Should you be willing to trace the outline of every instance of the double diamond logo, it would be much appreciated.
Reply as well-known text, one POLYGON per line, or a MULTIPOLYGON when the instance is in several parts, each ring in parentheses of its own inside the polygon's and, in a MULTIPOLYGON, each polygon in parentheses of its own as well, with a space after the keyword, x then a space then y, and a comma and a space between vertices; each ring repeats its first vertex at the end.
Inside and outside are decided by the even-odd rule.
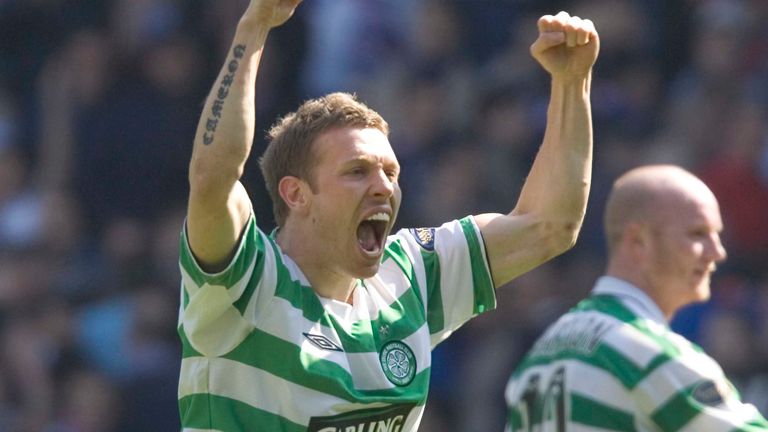
POLYGON ((325 336, 307 333, 302 333, 312 344, 321 349, 331 351, 336 351, 341 352, 344 350, 336 344, 325 336))

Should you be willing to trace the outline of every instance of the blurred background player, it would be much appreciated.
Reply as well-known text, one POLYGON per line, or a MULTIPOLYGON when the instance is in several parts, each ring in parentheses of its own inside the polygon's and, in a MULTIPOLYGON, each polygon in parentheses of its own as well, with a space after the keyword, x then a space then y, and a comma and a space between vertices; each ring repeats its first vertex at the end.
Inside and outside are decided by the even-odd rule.
POLYGON ((722 225, 718 202, 707 186, 691 173, 673 165, 650 165, 631 170, 616 181, 607 201, 604 220, 609 256, 606 273, 597 282, 590 296, 548 328, 535 344, 514 373, 507 387, 508 431, 540 430, 561 432, 570 430, 661 431, 699 431, 768 430, 768 423, 752 405, 744 404, 718 364, 697 346, 670 329, 668 322, 682 306, 710 299, 710 275, 727 256, 720 240, 722 225))

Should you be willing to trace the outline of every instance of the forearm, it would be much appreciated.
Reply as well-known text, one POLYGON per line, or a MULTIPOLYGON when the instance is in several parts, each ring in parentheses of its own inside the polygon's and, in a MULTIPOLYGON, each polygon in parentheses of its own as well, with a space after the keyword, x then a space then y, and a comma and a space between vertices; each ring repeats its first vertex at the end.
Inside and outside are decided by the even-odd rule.
POLYGON ((593 140, 590 99, 591 73, 585 77, 578 79, 553 78, 550 104, 548 108, 547 123, 542 145, 529 173, 514 211, 517 214, 531 214, 544 221, 558 225, 563 224, 570 230, 578 230, 585 212, 590 185, 592 158, 592 144, 593 140))
POLYGON ((241 19, 226 60, 208 96, 201 115, 196 132, 190 170, 190 182, 192 188, 200 188, 200 192, 207 191, 205 195, 221 193, 223 198, 241 176, 253 142, 255 126, 255 81, 261 56, 269 29, 267 26, 241 19))
POLYGON ((247 193, 239 181, 251 149, 255 127, 255 82, 259 63, 270 26, 258 26, 241 18, 226 60, 207 99, 197 128, 189 173, 190 191, 187 220, 187 230, 190 245, 200 264, 210 271, 222 270, 226 265, 249 217, 251 206, 247 193))
POLYGON ((585 212, 590 185, 593 142, 590 97, 592 68, 599 52, 599 38, 591 21, 560 12, 556 16, 544 15, 538 20, 539 36, 531 47, 531 54, 551 76, 551 93, 544 138, 514 209, 507 215, 487 214, 474 217, 484 238, 495 286, 500 286, 523 273, 564 252, 575 243, 585 212))

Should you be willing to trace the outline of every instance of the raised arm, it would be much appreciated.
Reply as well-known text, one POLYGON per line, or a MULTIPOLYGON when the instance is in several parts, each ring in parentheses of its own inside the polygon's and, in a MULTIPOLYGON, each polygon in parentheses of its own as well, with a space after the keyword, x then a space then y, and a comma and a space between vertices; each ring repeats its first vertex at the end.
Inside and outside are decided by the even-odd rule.
POLYGON ((209 271, 221 270, 226 264, 249 217, 251 206, 247 193, 239 180, 250 152, 255 130, 255 81, 260 59, 269 30, 284 23, 290 17, 301 0, 253 0, 240 20, 227 58, 207 99, 198 124, 189 171, 190 191, 187 220, 187 230, 190 246, 199 262, 209 271))
POLYGON ((551 76, 551 95, 547 115, 547 123, 543 141, 514 209, 508 215, 486 214, 475 216, 483 235, 494 280, 494 285, 498 287, 570 248, 575 242, 585 213, 591 177, 592 149, 592 126, 590 100, 591 72, 599 50, 599 38, 592 22, 560 12, 557 16, 544 16, 538 20, 539 36, 531 47, 531 54, 551 76))

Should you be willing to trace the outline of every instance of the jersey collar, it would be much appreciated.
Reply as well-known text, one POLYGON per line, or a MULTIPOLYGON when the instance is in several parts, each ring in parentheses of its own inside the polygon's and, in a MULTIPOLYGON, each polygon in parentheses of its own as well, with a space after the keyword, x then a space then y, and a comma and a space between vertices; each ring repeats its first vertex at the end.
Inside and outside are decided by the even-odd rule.
POLYGON ((660 309, 652 299, 647 294, 637 287, 627 281, 611 276, 601 276, 592 291, 592 295, 609 295, 617 298, 638 317, 649 319, 660 324, 667 326, 668 322, 660 309))

